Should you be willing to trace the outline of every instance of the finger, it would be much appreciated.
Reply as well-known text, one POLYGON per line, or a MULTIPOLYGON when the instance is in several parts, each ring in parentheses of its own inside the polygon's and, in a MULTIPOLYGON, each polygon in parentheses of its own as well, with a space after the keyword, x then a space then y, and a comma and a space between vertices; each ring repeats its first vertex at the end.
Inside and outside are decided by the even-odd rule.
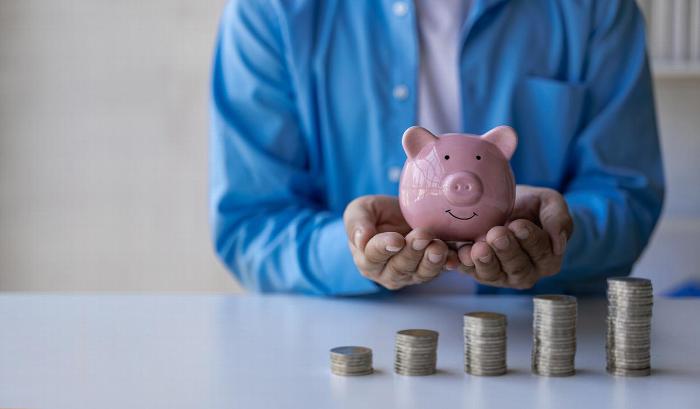
POLYGON ((468 268, 473 269, 475 265, 472 259, 471 255, 472 249, 472 245, 464 245, 458 250, 457 254, 461 264, 468 268))
POLYGON ((400 251, 403 246, 404 242, 403 236, 397 233, 380 233, 370 239, 365 247, 365 252, 356 248, 353 252, 353 259, 363 276, 378 282, 385 267, 387 262, 392 256, 400 251))
POLYGON ((475 269, 475 265, 471 259, 471 250, 472 246, 470 243, 459 248, 455 253, 457 260, 457 266, 456 270, 460 271, 473 277, 476 279, 475 269))
POLYGON ((447 261, 445 264, 446 268, 452 271, 458 271, 465 274, 469 275, 475 278, 475 273, 474 266, 467 266, 463 264, 459 261, 459 257, 456 252, 452 252, 447 254, 447 261))
POLYGON ((445 268, 448 270, 459 270, 462 265, 459 259, 458 254, 456 250, 452 249, 448 247, 448 252, 447 257, 445 263, 445 268))
POLYGON ((375 236, 376 230, 377 215, 372 204, 372 196, 363 196, 354 200, 347 206, 343 216, 344 225, 349 239, 352 245, 361 250, 364 251, 367 244, 371 238, 375 236))
POLYGON ((377 282, 382 271, 382 266, 373 265, 368 262, 365 257, 363 252, 351 246, 351 251, 354 262, 362 276, 377 282))
POLYGON ((391 232, 377 234, 366 243, 365 250, 356 262, 359 268, 365 270, 375 272, 382 271, 389 259, 400 251, 405 246, 404 238, 399 233, 391 232))
POLYGON ((375 279, 381 271, 382 270, 372 266, 367 260, 363 251, 359 249, 349 242, 349 246, 352 257, 355 264, 362 275, 375 281, 375 279))
POLYGON ((434 238, 432 234, 424 230, 414 230, 407 235, 405 239, 406 244, 403 249, 388 261, 387 267, 401 274, 410 274, 416 271, 426 249, 434 238))
POLYGON ((426 248, 423 256, 414 276, 418 282, 427 282, 438 276, 444 267, 448 252, 448 247, 442 240, 433 240, 430 245, 426 248))
POLYGON ((377 282, 386 288, 390 290, 397 290, 414 283, 413 276, 405 274, 401 274, 394 272, 387 268, 385 268, 376 281, 377 282))
POLYGON ((569 212, 568 206, 562 195, 555 191, 547 189, 541 196, 541 202, 539 218, 543 228, 549 236, 553 246, 553 252, 557 255, 562 255, 566 247, 567 241, 573 231, 573 221, 569 212))
POLYGON ((508 287, 520 290, 524 290, 531 289, 535 285, 539 278, 535 273, 532 273, 521 277, 520 276, 517 280, 509 278, 508 287))
POLYGON ((496 283, 505 281, 506 277, 502 271, 498 260, 489 244, 485 242, 476 242, 472 247, 471 258, 475 265, 476 278, 480 281, 487 283, 496 283))
POLYGON ((523 249, 528 255, 539 275, 549 276, 558 272, 561 264, 561 257, 554 254, 552 248, 550 237, 547 233, 529 220, 519 219, 510 223, 508 227, 511 232, 515 235, 523 249))
POLYGON ((494 251, 499 261, 502 271, 507 274, 509 282, 517 284, 530 274, 534 273, 534 267, 528 255, 521 247, 519 243, 511 231, 506 226, 498 226, 489 230, 487 234, 487 241, 494 251))

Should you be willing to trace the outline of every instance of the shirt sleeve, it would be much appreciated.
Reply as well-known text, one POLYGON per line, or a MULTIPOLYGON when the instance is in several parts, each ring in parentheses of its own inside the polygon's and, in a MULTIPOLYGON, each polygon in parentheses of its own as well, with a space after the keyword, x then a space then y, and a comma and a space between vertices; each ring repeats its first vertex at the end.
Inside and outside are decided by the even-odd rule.
POLYGON ((569 244, 562 272, 556 279, 579 283, 592 282, 608 276, 629 274, 633 265, 645 247, 659 217, 664 197, 664 181, 651 78, 647 58, 643 17, 633 0, 596 1, 595 24, 590 36, 585 80, 588 90, 583 127, 576 140, 571 157, 570 178, 565 190, 565 198, 573 215, 575 228, 569 244))
POLYGON ((341 216, 324 209, 322 188, 317 171, 311 171, 309 139, 304 137, 297 115, 294 91, 286 65, 280 26, 272 7, 262 1, 231 1, 224 10, 213 63, 211 97, 210 156, 210 214, 214 246, 219 257, 245 287, 262 292, 297 292, 311 294, 357 294, 379 291, 376 285, 359 274, 351 258, 341 216))

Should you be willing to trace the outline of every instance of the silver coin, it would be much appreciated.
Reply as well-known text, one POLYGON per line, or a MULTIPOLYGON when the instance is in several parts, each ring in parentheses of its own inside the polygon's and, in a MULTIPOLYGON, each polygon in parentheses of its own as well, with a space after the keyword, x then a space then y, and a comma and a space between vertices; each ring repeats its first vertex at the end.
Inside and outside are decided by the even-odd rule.
POLYGON ((465 372, 472 374, 483 375, 496 375, 505 373, 507 371, 507 367, 504 365, 499 365, 487 367, 481 367, 477 366, 467 365, 465 368, 465 372))
POLYGON ((468 327, 464 326, 463 333, 486 337, 500 337, 505 336, 506 332, 506 327, 497 327, 487 328, 479 327, 481 328, 468 327))
POLYGON ((644 287, 649 287, 652 285, 650 280, 648 279, 636 277, 612 277, 607 279, 608 285, 623 285, 629 287, 641 286, 644 287))
POLYGON ((405 337, 409 339, 425 339, 436 340, 438 337, 438 332, 432 330, 420 329, 409 329, 405 330, 397 331, 397 337, 405 337))
POLYGON ((474 360, 470 360, 465 362, 465 366, 471 368, 483 369, 487 369, 502 368, 506 366, 506 362, 504 358, 499 360, 485 361, 474 360))
POLYGON ((348 376, 357 376, 368 375, 373 373, 373 368, 368 368, 361 371, 347 371, 340 368, 336 368, 332 367, 331 370, 332 373, 337 375, 348 376))
POLYGON ((345 374, 349 375, 362 374, 368 374, 373 372, 373 368, 370 366, 371 367, 352 369, 350 370, 346 368, 338 367, 331 367, 330 369, 332 373, 337 374, 345 374))
POLYGON ((493 370, 482 370, 471 368, 465 368, 465 372, 469 373, 470 375, 481 376, 501 376, 507 373, 507 368, 501 368, 493 370))
POLYGON ((402 338, 395 338, 395 346, 409 348, 435 348, 438 342, 413 342, 407 341, 402 338))
POLYGON ((409 376, 425 376, 434 374, 437 370, 434 368, 425 368, 415 369, 397 366, 395 366, 394 369, 395 373, 402 375, 409 376))
POLYGON ((606 354, 607 370, 610 374, 618 376, 646 376, 650 374, 651 320, 653 312, 653 290, 651 281, 645 279, 628 277, 608 278, 608 310, 606 344, 606 354))
POLYGON ((508 341, 504 338, 486 338, 470 336, 466 336, 465 338, 470 344, 474 345, 478 345, 489 346, 489 345, 498 346, 506 345, 508 341))
POLYGON ((498 376, 506 373, 506 356, 507 338, 506 334, 507 318, 504 314, 488 312, 472 312, 464 315, 464 326, 463 330, 464 340, 464 368, 466 373, 479 376, 498 376))
POLYGON ((350 356, 365 355, 373 353, 370 348, 358 346, 342 346, 340 347, 336 347, 330 350, 331 354, 342 356, 350 356))
POLYGON ((372 354, 361 355, 353 356, 342 356, 331 354, 330 359, 335 361, 342 362, 347 362, 360 361, 371 360, 372 358, 372 354))
POLYGON ((506 358, 506 354, 505 351, 486 353, 475 353, 471 351, 467 351, 466 355, 468 359, 475 361, 481 362, 485 362, 491 360, 502 360, 506 358))
POLYGON ((371 369, 373 368, 371 366, 357 367, 353 367, 349 368, 349 367, 338 366, 332 365, 330 369, 334 372, 351 373, 360 373, 365 372, 371 369))
POLYGON ((651 368, 629 369, 624 369, 612 367, 608 367, 607 370, 610 374, 617 376, 634 377, 638 377, 649 376, 651 373, 651 368))
POLYGON ((413 376, 424 376, 433 374, 436 370, 438 333, 436 331, 420 329, 408 329, 397 332, 395 337, 394 360, 394 372, 400 375, 413 376))
POLYGON ((502 326, 506 325, 507 319, 505 315, 499 313, 487 312, 472 312, 464 315, 464 319, 465 325, 495 326, 502 326))
POLYGON ((531 371, 537 375, 544 376, 571 376, 576 372, 574 367, 576 347, 577 301, 575 297, 562 295, 546 295, 533 297, 533 340, 531 356, 531 371))
POLYGON ((370 366, 371 366, 372 362, 371 360, 367 360, 368 361, 343 362, 339 361, 331 361, 331 364, 334 365, 346 367, 370 366))
POLYGON ((356 346, 343 346, 330 349, 330 369, 333 374, 343 376, 361 376, 373 373, 372 364, 372 350, 366 347, 356 346))
POLYGON ((420 358, 411 357, 409 358, 400 356, 396 356, 394 362, 395 363, 399 363, 403 365, 407 365, 409 366, 414 365, 418 366, 419 365, 434 364, 437 360, 437 356, 420 358))
POLYGON ((564 371, 551 371, 537 368, 533 368, 532 371, 535 374, 540 376, 555 377, 567 377, 575 375, 576 373, 575 369, 568 370, 564 371))

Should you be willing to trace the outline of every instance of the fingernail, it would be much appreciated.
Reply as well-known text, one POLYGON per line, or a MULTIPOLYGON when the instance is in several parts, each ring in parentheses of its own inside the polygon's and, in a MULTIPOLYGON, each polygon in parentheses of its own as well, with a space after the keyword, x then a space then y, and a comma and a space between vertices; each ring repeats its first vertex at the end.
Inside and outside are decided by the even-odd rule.
POLYGON ((443 258, 443 254, 437 253, 429 253, 428 256, 429 261, 434 264, 440 263, 441 262, 443 258))
POLYGON ((363 233, 361 229, 357 229, 354 234, 353 242, 355 246, 355 247, 360 248, 360 241, 363 233))
POLYGON ((419 251, 423 250, 427 247, 430 242, 430 240, 424 239, 415 239, 412 244, 412 248, 417 251, 419 251))
POLYGON ((564 252, 567 242, 567 238, 566 233, 562 231, 560 234, 559 239, 559 243, 558 248, 555 253, 557 255, 562 255, 564 252))
POLYGON ((487 264, 491 262, 492 258, 492 254, 490 252, 484 256, 480 257, 479 256, 479 260, 483 263, 487 264))
POLYGON ((385 247, 387 251, 392 253, 399 252, 402 248, 403 247, 399 246, 388 245, 385 247))
POLYGON ((474 267, 474 262, 470 259, 468 260, 466 260, 463 264, 468 267, 474 267))
POLYGON ((506 236, 502 236, 494 241, 494 244, 498 250, 506 250, 509 246, 509 238, 506 236))
POLYGON ((517 238, 521 240, 524 240, 528 238, 530 233, 529 229, 526 227, 523 227, 516 229, 514 233, 517 238))

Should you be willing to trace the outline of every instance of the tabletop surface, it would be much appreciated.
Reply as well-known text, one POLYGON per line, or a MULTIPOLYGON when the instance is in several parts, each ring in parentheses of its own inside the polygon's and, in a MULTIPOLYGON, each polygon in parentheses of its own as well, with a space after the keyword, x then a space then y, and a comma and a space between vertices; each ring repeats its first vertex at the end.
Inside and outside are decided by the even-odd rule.
POLYGON ((531 323, 531 299, 526 297, 473 297, 461 296, 350 298, 331 299, 288 296, 164 295, 1 295, 0 300, 0 408, 321 408, 342 407, 421 408, 473 407, 604 408, 700 408, 700 300, 656 299, 653 319, 652 356, 653 375, 645 378, 622 378, 610 376, 604 371, 604 300, 579 300, 577 375, 567 378, 538 377, 530 373, 531 323), (477 310, 499 311, 508 314, 508 373, 500 377, 477 377, 463 373, 462 313, 477 310), (407 328, 429 328, 439 331, 438 374, 425 377, 404 377, 392 373, 394 331, 407 328), (363 345, 373 348, 376 374, 347 379, 329 373, 329 348, 342 345, 363 345))

